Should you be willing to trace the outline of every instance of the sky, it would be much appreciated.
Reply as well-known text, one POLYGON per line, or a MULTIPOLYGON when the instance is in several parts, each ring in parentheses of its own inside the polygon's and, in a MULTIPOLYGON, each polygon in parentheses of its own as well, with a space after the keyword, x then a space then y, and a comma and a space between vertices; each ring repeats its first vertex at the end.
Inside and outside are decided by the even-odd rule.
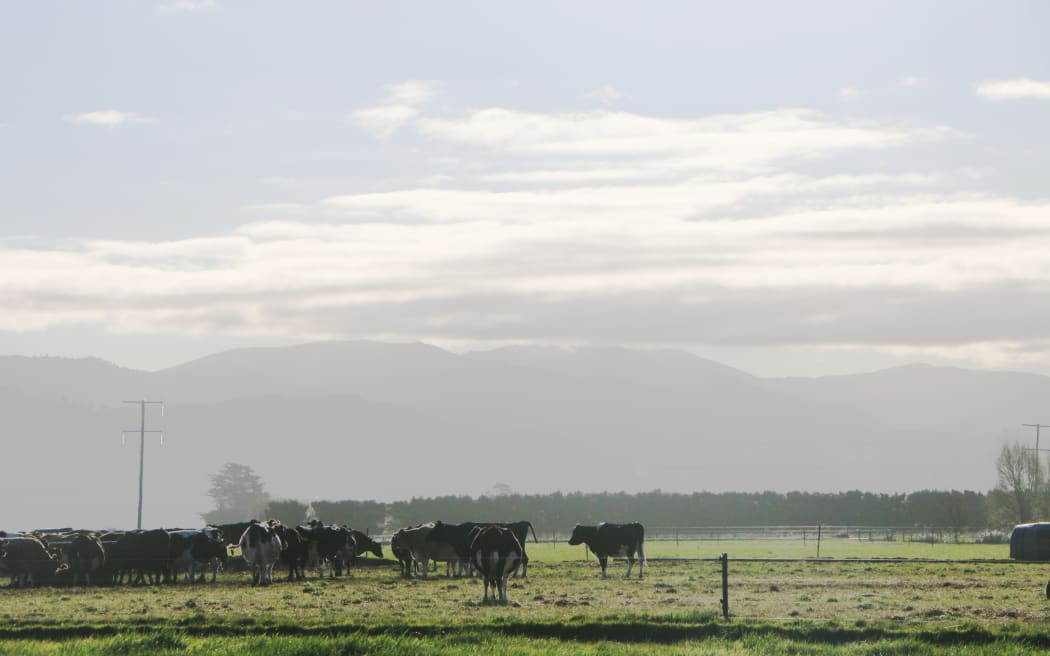
POLYGON ((808 376, 864 371, 913 362, 1050 373, 1050 4, 1039 2, 603 2, 298 3, 173 0, 1 4, 0 15, 0 354, 98 356, 131 368, 158 369, 227 348, 340 339, 423 341, 459 351, 515 344, 574 346, 586 344, 681 348, 763 376, 808 376))

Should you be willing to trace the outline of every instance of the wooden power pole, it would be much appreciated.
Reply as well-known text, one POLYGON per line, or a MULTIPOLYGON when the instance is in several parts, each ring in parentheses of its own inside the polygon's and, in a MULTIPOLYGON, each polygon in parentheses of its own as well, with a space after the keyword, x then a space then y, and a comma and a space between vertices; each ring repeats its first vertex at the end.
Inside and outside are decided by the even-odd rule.
POLYGON ((122 432, 122 441, 125 434, 130 433, 138 432, 140 436, 140 452, 139 473, 138 496, 137 529, 141 530, 142 526, 143 493, 144 481, 144 439, 147 432, 161 434, 161 443, 163 443, 163 430, 147 430, 145 427, 145 413, 146 405, 153 404, 161 405, 161 412, 163 417, 163 401, 137 400, 139 401, 124 401, 124 403, 140 404, 140 426, 138 430, 132 429, 127 429, 122 432))

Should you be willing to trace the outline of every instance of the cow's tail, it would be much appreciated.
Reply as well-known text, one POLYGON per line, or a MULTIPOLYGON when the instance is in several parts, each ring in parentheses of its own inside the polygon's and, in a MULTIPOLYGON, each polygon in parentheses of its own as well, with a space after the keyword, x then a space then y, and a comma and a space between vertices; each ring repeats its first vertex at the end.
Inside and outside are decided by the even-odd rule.
POLYGON ((534 541, 538 543, 539 542, 532 524, 528 521, 525 522, 532 534, 534 541))

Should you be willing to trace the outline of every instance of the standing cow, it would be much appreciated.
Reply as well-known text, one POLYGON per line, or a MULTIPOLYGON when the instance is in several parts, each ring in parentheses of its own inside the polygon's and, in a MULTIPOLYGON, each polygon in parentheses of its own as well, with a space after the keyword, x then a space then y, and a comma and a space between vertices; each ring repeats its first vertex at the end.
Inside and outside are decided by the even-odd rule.
POLYGON ((288 580, 302 580, 306 578, 305 569, 312 550, 316 552, 316 545, 314 541, 312 532, 307 527, 290 527, 279 523, 273 527, 285 545, 285 549, 281 552, 280 561, 289 567, 288 580))
POLYGON ((268 585, 272 583, 272 575, 273 569, 279 558, 284 545, 280 537, 271 526, 253 520, 242 535, 238 543, 244 559, 252 569, 252 585, 268 585))
POLYGON ((203 529, 181 529, 169 531, 171 538, 169 549, 169 557, 173 580, 177 582, 179 571, 185 570, 187 582, 204 582, 210 569, 212 583, 216 582, 218 570, 227 561, 227 551, 222 532, 214 527, 207 527, 203 529))
POLYGON ((130 531, 126 533, 105 534, 100 538, 106 554, 106 569, 112 577, 113 583, 123 583, 126 577, 130 584, 151 584, 159 583, 165 578, 170 578, 169 559, 171 536, 162 529, 143 531, 130 531))
POLYGON ((326 567, 330 578, 342 576, 344 567, 354 550, 353 536, 349 529, 334 524, 326 525, 315 519, 307 526, 300 526, 298 531, 314 543, 315 548, 316 562, 319 572, 319 577, 323 579, 326 567))
POLYGON ((390 545, 392 553, 399 563, 400 569, 400 573, 402 577, 411 577, 413 572, 413 560, 410 548, 408 544, 408 537, 404 532, 408 529, 401 528, 392 536, 390 545))
POLYGON ((92 534, 81 533, 76 535, 72 540, 67 552, 69 566, 72 571, 72 583, 75 587, 82 576, 85 586, 91 586, 91 576, 103 568, 105 561, 105 554, 102 544, 96 535, 92 534))
POLYGON ((507 581, 511 574, 517 570, 522 560, 522 547, 512 531, 498 526, 487 526, 474 529, 474 537, 470 547, 471 562, 481 574, 484 580, 484 592, 483 603, 488 603, 490 585, 493 590, 493 602, 501 603, 507 603, 507 581))
MULTIPOLYGON (((507 523, 501 522, 465 522, 457 524, 449 524, 438 520, 426 540, 431 543, 438 542, 448 543, 454 549, 463 565, 471 565, 469 550, 474 534, 474 529, 489 526, 495 526, 508 529, 516 536, 522 549, 522 560, 520 570, 513 575, 525 577, 529 560, 526 550, 526 543, 529 533, 532 533, 534 541, 538 541, 534 529, 529 521, 520 521, 507 523)), ((471 575, 469 571, 465 575, 471 575)))
MULTIPOLYGON (((422 566, 424 579, 428 578, 430 560, 449 563, 458 563, 459 557, 452 546, 443 540, 428 540, 428 536, 435 526, 434 521, 421 525, 400 529, 395 536, 397 540, 397 547, 392 542, 392 549, 398 554, 397 549, 403 549, 407 551, 413 564, 422 566)), ((401 568, 404 576, 411 576, 413 568, 401 568)))
POLYGON ((45 543, 31 534, 5 537, 0 543, 0 548, 3 552, 3 557, 0 561, 0 570, 10 575, 13 587, 27 587, 33 585, 37 586, 50 584, 59 566, 58 560, 49 552, 45 543))
POLYGON ((621 524, 601 523, 596 526, 576 526, 567 544, 574 545, 585 544, 596 556, 601 567, 603 579, 607 577, 607 564, 609 556, 626 556, 628 560, 627 572, 624 578, 629 577, 637 556, 640 579, 643 575, 644 553, 644 527, 639 523, 621 524))

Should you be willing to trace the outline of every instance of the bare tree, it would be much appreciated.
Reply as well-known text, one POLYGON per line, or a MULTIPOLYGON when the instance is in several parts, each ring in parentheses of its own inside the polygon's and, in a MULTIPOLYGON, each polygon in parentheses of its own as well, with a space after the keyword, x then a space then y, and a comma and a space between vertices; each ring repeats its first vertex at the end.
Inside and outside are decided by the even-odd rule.
POLYGON ((1037 453, 1024 447, 1022 442, 1012 442, 1004 445, 996 462, 998 481, 994 498, 1003 507, 999 509, 1005 519, 1017 523, 1029 522, 1036 519, 1037 514, 1045 514, 1047 510, 1047 478, 1037 453))

